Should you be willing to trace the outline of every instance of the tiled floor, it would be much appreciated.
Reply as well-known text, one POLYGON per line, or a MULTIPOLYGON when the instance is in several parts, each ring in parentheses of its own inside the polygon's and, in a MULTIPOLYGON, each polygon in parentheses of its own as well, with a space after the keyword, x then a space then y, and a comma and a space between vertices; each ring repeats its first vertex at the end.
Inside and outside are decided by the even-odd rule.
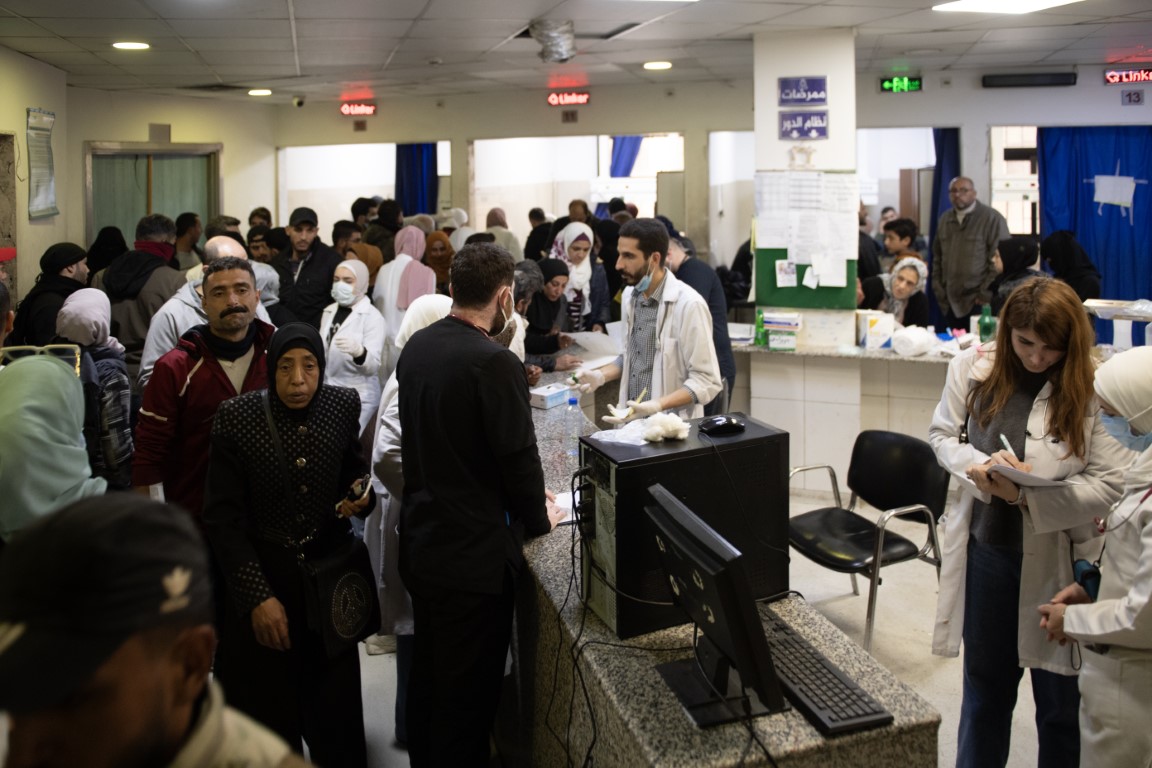
MULTIPOLYGON (((930 641, 936 606, 937 583, 933 567, 924 563, 912 562, 885 569, 878 601, 873 653, 878 660, 933 705, 943 715, 939 736, 939 766, 954 765, 961 694, 961 660, 941 658, 930 654, 930 641)), ((362 677, 370 766, 394 768, 408 765, 407 753, 393 747, 395 678, 395 655, 362 656, 362 677)), ((862 642, 867 598, 867 585, 861 581, 861 596, 852 596, 849 577, 828 571, 794 554, 791 564, 791 585, 850 637, 862 642)), ((1016 768, 1035 765, 1037 753, 1030 684, 1026 674, 1020 690, 1013 730, 1013 743, 1009 766, 1016 768)), ((825 504, 830 500, 810 495, 793 494, 793 514, 825 504)), ((908 523, 896 529, 919 542, 924 534, 924 527, 908 523)))

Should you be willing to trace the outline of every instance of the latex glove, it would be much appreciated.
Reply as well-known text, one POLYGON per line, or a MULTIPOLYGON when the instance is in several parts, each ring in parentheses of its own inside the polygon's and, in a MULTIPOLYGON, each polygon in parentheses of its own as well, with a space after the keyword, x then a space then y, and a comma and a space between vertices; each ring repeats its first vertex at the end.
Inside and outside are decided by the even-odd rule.
POLYGON ((347 337, 338 337, 334 339, 333 344, 337 349, 353 358, 361 356, 365 351, 363 346, 355 340, 347 337))
POLYGON ((573 387, 584 393, 590 393, 595 391, 605 383, 605 375, 598 369, 591 370, 578 370, 572 375, 573 387))
POLYGON ((632 399, 625 403, 626 407, 623 411, 616 411, 616 415, 602 416, 602 422, 617 425, 645 418, 661 411, 658 401, 650 400, 638 403, 632 399))

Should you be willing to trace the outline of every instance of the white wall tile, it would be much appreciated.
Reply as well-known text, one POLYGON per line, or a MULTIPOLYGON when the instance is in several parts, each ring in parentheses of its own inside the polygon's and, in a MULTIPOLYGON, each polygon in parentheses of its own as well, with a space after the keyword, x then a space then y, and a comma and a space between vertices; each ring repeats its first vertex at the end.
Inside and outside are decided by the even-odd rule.
POLYGON ((861 359, 860 364, 861 368, 860 377, 861 395, 887 396, 889 391, 889 372, 891 364, 887 361, 867 359, 861 359))
POLYGON ((805 357, 773 354, 750 353, 752 374, 751 391, 751 398, 768 398, 801 401, 805 399, 805 384, 804 379, 805 357))
MULTIPOLYGON (((804 464, 832 464, 842 485, 846 478, 853 444, 861 429, 861 409, 859 405, 847 405, 813 402, 807 402, 804 407, 805 435, 805 445, 804 464)), ((805 480, 804 487, 810 490, 832 490, 826 473, 810 472, 805 480)))
POLYGON ((861 399, 861 405, 860 418, 861 430, 890 430, 890 402, 887 397, 864 395, 861 399))
POLYGON ((945 384, 948 366, 944 363, 919 363, 894 361, 889 364, 889 377, 890 395, 894 398, 905 398, 932 399, 938 401, 945 384))
POLYGON ((805 400, 809 402, 836 403, 858 405, 860 401, 860 361, 855 359, 845 359, 810 357, 806 359, 804 383, 805 400))

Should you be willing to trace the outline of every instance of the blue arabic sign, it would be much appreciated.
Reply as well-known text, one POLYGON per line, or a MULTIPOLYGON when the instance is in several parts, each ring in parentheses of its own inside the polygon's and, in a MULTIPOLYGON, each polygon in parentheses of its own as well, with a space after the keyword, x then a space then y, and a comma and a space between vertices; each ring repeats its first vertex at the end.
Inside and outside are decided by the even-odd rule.
POLYGON ((828 139, 828 110, 820 111, 797 111, 779 112, 780 126, 779 139, 784 140, 791 140, 798 141, 828 139))
POLYGON ((801 77, 799 78, 778 78, 778 106, 820 106, 827 105, 827 77, 801 77))

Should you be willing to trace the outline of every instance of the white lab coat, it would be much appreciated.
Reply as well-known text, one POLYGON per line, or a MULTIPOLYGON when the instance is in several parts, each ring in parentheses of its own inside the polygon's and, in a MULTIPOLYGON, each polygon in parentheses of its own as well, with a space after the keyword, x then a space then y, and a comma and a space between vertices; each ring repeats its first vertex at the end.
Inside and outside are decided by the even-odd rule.
POLYGON ((351 311, 330 342, 328 337, 338 305, 333 302, 322 311, 319 333, 327 345, 325 352, 326 358, 325 383, 356 389, 360 395, 361 407, 359 424, 361 433, 375 419, 380 398, 381 388, 378 374, 385 342, 385 320, 366 297, 362 297, 351 307, 351 311), (335 338, 352 338, 365 348, 366 356, 362 365, 356 365, 351 356, 335 347, 335 338))
MULTIPOLYGON (((1022 489, 1028 505, 1020 508, 1023 516, 1023 546, 1017 646, 1020 666, 1074 676, 1070 650, 1047 641, 1036 608, 1073 580, 1072 557, 1085 557, 1100 550, 1093 517, 1102 516, 1120 495, 1123 470, 1130 462, 1133 453, 1108 435, 1099 419, 1097 399, 1093 398, 1084 417, 1085 459, 1069 456, 1067 444, 1047 437, 1046 412, 1052 384, 1045 384, 1034 400, 1026 428, 1029 434, 1023 459, 1032 465, 1032 473, 1050 479, 1074 479, 1079 483, 1071 486, 1022 489)), ((985 378, 991 372, 994 345, 987 344, 965 351, 950 363, 945 388, 929 429, 929 440, 941 465, 950 472, 961 492, 941 522, 942 565, 937 613, 932 652, 942 656, 957 656, 962 637, 965 593, 966 558, 973 499, 979 494, 965 473, 970 465, 983 463, 990 457, 958 438, 968 415, 966 400, 971 381, 985 378)))
MULTIPOLYGON (((697 402, 672 411, 686 420, 704 416, 704 406, 720 392, 722 383, 712 335, 712 319, 707 303, 697 292, 677 279, 670 270, 666 269, 662 300, 657 313, 657 339, 649 398, 660 398, 685 386, 696 395, 697 402)), ((625 288, 622 299, 625 345, 631 333, 633 321, 633 288, 625 288)), ((623 408, 626 400, 630 361, 629 355, 624 353, 618 406, 623 408)))
POLYGON ((1064 619, 1064 632, 1082 643, 1110 645, 1105 655, 1082 647, 1083 666, 1080 679, 1081 701, 1081 764, 1105 766, 1148 765, 1152 760, 1152 733, 1147 726, 1152 718, 1152 498, 1146 497, 1152 486, 1152 448, 1141 453, 1125 475, 1125 497, 1106 519, 1105 547, 1101 561, 1101 586, 1096 602, 1068 606, 1064 619))

